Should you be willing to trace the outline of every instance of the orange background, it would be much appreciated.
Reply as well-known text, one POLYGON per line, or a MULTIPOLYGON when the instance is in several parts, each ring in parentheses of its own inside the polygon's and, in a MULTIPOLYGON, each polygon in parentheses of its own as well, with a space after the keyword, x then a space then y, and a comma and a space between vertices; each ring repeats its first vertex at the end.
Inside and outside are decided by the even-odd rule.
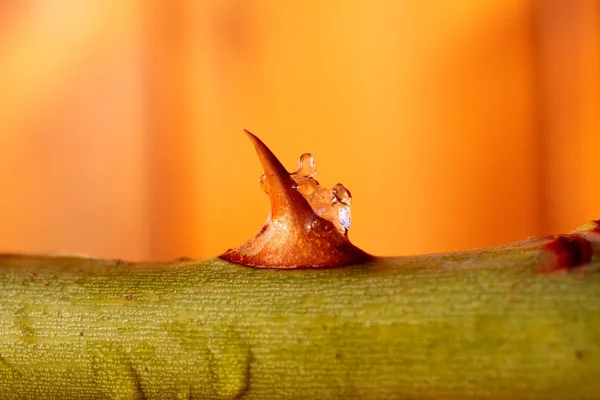
POLYGON ((315 155, 320 183, 330 187, 341 181, 353 194, 351 238, 355 244, 379 256, 446 251, 494 245, 531 236, 567 231, 588 220, 600 218, 600 6, 598 0, 440 0, 414 1, 376 0, 367 2, 248 0, 198 1, 86 0, 8 0, 0 3, 0 251, 85 253, 95 256, 134 259, 162 259, 182 256, 209 257, 242 243, 259 229, 268 215, 268 200, 256 182, 262 172, 249 141, 239 132, 242 125, 260 136, 292 171, 300 154, 309 151, 315 155))

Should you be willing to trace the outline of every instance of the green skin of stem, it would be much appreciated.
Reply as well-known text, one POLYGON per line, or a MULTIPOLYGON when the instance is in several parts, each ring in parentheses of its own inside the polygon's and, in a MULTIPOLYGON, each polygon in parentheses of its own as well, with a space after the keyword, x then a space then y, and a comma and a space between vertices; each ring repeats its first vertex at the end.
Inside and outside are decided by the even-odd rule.
POLYGON ((69 257, 2 256, 0 265, 0 399, 286 399, 555 399, 598 398, 600 385, 600 262, 595 255, 591 262, 569 272, 539 273, 550 257, 542 246, 522 244, 469 252, 376 260, 369 264, 327 269, 280 270, 256 269, 215 260, 136 264, 69 257))

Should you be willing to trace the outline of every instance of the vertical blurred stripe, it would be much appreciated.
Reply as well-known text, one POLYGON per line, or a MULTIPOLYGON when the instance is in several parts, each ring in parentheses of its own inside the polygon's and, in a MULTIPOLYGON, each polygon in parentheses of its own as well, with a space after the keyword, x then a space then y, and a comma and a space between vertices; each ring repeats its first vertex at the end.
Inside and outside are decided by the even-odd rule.
POLYGON ((533 135, 532 43, 530 38, 531 2, 495 1, 476 2, 462 1, 423 3, 387 2, 384 7, 364 3, 355 16, 360 29, 352 38, 358 41, 360 69, 356 71, 357 81, 361 91, 356 97, 360 100, 360 148, 369 150, 367 162, 361 163, 369 173, 351 189, 362 192, 356 203, 366 202, 363 217, 366 221, 356 233, 357 241, 375 253, 387 255, 436 252, 493 245, 537 233, 537 221, 535 197, 537 188, 533 168, 536 162, 533 135))
POLYGON ((599 218, 600 208, 600 3, 596 0, 536 0, 536 41, 538 90, 537 99, 539 123, 538 130, 539 150, 541 154, 540 180, 542 184, 540 208, 543 212, 543 231, 549 233, 569 230, 580 221, 599 218))
POLYGON ((193 166, 193 161, 197 154, 197 149, 193 148, 193 135, 206 133, 193 131, 190 123, 192 110, 191 95, 190 46, 193 42, 192 31, 193 24, 188 18, 192 1, 177 1, 159 0, 145 3, 147 63, 145 73, 147 87, 146 98, 147 133, 151 143, 149 150, 150 160, 147 171, 150 181, 150 191, 146 193, 151 212, 148 216, 151 228, 148 233, 150 241, 150 258, 160 259, 191 256, 192 248, 195 255, 203 252, 201 241, 195 240, 194 216, 202 205, 202 199, 196 196, 195 188, 199 183, 199 171, 193 166))
POLYGON ((146 170, 147 140, 144 130, 144 114, 141 106, 144 95, 140 72, 143 68, 140 5, 137 0, 110 2, 94 0, 79 2, 60 0, 50 2, 34 1, 12 2, 11 18, 1 31, 0 46, 0 162, 0 251, 37 252, 54 252, 59 251, 85 253, 97 256, 142 259, 148 257, 147 190, 146 170))

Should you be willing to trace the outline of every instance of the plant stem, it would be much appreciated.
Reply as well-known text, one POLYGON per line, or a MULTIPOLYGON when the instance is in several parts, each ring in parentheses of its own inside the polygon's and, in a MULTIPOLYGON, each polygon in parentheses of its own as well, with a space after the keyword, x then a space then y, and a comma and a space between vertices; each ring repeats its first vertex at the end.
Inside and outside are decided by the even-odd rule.
POLYGON ((600 388, 600 265, 595 224, 586 231, 595 253, 592 261, 573 268, 547 268, 559 260, 554 252, 557 237, 478 251, 376 260, 367 264, 327 269, 257 269, 228 263, 220 259, 133 264, 80 258, 6 255, 0 261, 0 399, 235 399, 462 399, 554 399, 597 398, 600 388))

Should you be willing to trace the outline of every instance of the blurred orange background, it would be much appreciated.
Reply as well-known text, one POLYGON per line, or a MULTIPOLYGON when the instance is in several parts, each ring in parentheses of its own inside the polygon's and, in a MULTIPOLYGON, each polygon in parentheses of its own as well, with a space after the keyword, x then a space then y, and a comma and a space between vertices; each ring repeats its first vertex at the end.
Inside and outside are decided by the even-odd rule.
POLYGON ((262 172, 252 146, 239 129, 244 126, 263 139, 291 171, 302 152, 314 153, 320 182, 329 188, 340 181, 353 193, 351 240, 374 255, 396 255, 457 250, 503 243, 531 236, 569 231, 585 221, 600 218, 600 6, 598 0, 544 0, 310 1, 246 0, 198 1, 86 0, 7 0, 0 2, 0 208, 0 251, 29 252, 70 252, 137 260, 213 256, 242 243, 260 229, 268 214, 268 200, 256 182, 262 172))

